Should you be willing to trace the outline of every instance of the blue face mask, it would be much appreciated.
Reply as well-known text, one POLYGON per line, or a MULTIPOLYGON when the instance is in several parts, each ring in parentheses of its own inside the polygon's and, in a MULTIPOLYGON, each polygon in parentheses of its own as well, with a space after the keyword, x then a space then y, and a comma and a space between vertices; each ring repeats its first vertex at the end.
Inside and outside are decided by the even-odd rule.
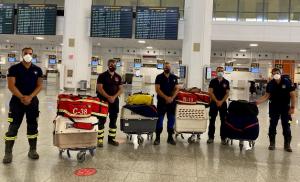
POLYGON ((217 72, 217 76, 221 78, 222 77, 224 76, 224 73, 222 72, 217 72))

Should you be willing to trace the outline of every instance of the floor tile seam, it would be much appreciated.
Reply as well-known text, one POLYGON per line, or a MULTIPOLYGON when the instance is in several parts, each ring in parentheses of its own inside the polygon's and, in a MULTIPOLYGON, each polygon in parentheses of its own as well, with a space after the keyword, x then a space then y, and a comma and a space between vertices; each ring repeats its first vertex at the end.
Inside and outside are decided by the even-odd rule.
POLYGON ((149 174, 153 175, 151 174, 158 175, 156 174, 168 176, 183 177, 198 177, 196 176, 182 175, 171 174, 169 173, 164 173, 150 172, 143 172, 131 171, 128 173, 134 173, 145 174, 149 174))

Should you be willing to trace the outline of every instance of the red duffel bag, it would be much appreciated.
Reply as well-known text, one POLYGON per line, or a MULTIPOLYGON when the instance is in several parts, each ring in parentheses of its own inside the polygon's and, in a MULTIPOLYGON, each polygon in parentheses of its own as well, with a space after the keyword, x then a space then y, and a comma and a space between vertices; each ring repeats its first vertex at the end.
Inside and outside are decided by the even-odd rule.
POLYGON ((177 95, 177 103, 182 104, 197 104, 198 97, 194 94, 186 91, 179 91, 177 95))
POLYGON ((86 96, 80 96, 64 94, 60 94, 58 97, 58 103, 57 107, 58 113, 59 115, 63 115, 64 117, 75 118, 84 118, 92 116, 102 117, 106 118, 108 114, 108 105, 106 102, 100 101, 100 99, 96 97, 86 96))
POLYGON ((197 98, 197 103, 202 104, 208 105, 210 102, 210 96, 208 92, 204 92, 202 91, 198 93, 193 93, 196 95, 198 99, 197 98))

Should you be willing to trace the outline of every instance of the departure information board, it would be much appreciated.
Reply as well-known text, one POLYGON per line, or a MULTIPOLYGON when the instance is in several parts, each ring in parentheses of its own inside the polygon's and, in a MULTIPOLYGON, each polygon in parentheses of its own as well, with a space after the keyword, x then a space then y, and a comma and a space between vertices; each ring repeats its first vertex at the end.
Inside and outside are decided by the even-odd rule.
POLYGON ((30 35, 55 35, 56 33, 56 26, 57 6, 55 5, 46 4, 44 5, 36 5, 22 4, 18 4, 18 8, 17 27, 17 34, 30 35))
POLYGON ((154 39, 171 40, 175 40, 177 39, 178 31, 179 8, 174 8, 170 7, 164 8, 139 7, 138 7, 137 6, 136 15, 136 27, 135 38, 138 39, 154 39))
POLYGON ((0 34, 13 34, 14 32, 14 5, 12 4, 0 4, 0 34))
POLYGON ((91 29, 90 33, 91 37, 117 38, 131 38, 132 36, 132 22, 133 20, 132 7, 122 6, 123 7, 105 6, 92 6, 91 21, 91 29))

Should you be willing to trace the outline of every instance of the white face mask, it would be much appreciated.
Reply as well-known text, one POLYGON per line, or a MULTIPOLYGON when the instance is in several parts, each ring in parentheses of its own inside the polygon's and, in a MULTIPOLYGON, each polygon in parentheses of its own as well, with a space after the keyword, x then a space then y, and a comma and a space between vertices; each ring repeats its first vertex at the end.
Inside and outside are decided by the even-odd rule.
POLYGON ((217 76, 220 78, 222 78, 224 75, 224 73, 222 72, 217 72, 217 76))
POLYGON ((32 56, 28 54, 24 55, 26 56, 23 56, 24 61, 28 63, 30 63, 32 60, 32 56))
POLYGON ((276 80, 278 80, 282 77, 281 76, 280 74, 276 74, 272 77, 276 80))

